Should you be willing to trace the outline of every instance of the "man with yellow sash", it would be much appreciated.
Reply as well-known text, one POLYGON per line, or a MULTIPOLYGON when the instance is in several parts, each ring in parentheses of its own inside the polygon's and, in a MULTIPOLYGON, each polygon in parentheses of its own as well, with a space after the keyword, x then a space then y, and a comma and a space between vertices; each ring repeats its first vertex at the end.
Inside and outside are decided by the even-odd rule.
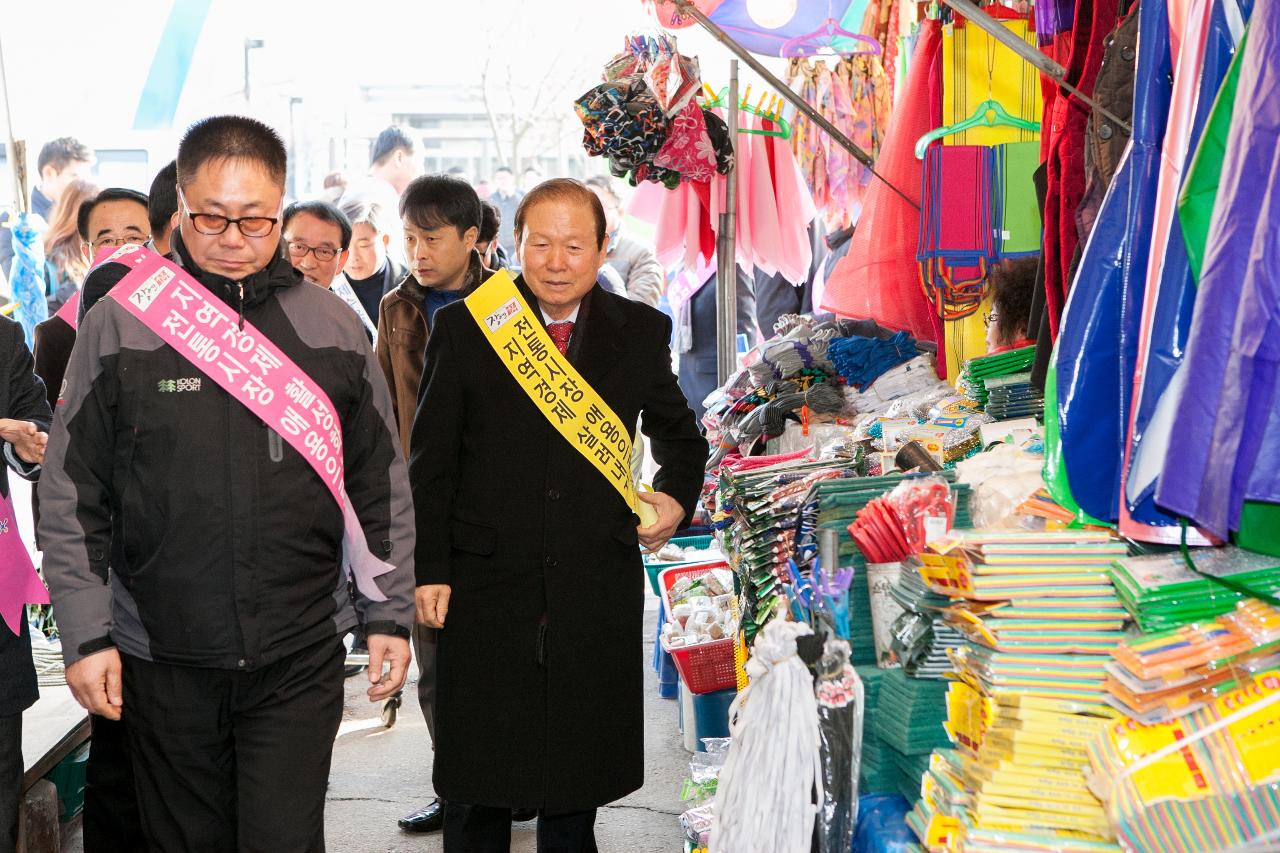
POLYGON ((707 448, 670 366, 670 319, 649 307, 606 292, 595 283, 607 249, 605 214, 594 193, 575 180, 547 180, 523 198, 515 218, 515 239, 524 274, 513 281, 501 271, 464 300, 439 310, 428 348, 421 397, 412 432, 410 476, 418 522, 416 560, 418 620, 439 630, 434 787, 446 804, 445 851, 509 849, 511 809, 537 808, 539 850, 595 851, 595 810, 643 785, 642 620, 645 582, 639 546, 656 549, 689 520, 701 488, 707 448), (652 492, 636 492, 628 464, 638 419, 659 467, 652 492))

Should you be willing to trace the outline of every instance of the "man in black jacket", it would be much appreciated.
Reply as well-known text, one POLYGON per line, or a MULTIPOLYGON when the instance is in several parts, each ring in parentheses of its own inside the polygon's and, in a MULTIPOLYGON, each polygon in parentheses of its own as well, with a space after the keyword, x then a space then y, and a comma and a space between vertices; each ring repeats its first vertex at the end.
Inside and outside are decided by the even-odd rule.
MULTIPOLYGON (((33 481, 39 474, 51 417, 42 382, 34 375, 32 357, 26 347, 22 327, 6 317, 0 317, 0 439, 4 461, 20 476, 33 481)), ((24 612, 18 635, 0 621, 0 851, 12 851, 17 844, 18 812, 24 772, 22 749, 22 713, 38 699, 36 674, 32 663, 29 630, 24 612)), ((0 466, 0 486, 5 496, 10 495, 7 470, 0 466)), ((18 535, 15 529, 4 535, 18 535)))
POLYGON ((539 809, 539 850, 566 853, 594 852, 595 809, 638 789, 643 783, 643 673, 641 649, 644 576, 639 546, 659 548, 692 513, 703 479, 707 448, 670 366, 670 320, 653 308, 606 292, 595 281, 607 247, 604 212, 597 197, 578 181, 546 181, 526 195, 516 213, 514 231, 524 274, 515 282, 532 314, 520 322, 543 324, 555 346, 617 416, 618 428, 630 434, 639 419, 659 467, 652 492, 640 496, 656 510, 657 520, 644 528, 616 489, 532 402, 490 345, 464 301, 440 309, 428 346, 422 395, 411 438, 411 472, 419 540, 416 556, 418 618, 439 632, 437 665, 435 789, 446 802, 445 851, 507 850, 513 809, 539 809))
POLYGON ((127 272, 123 263, 103 263, 91 275, 82 298, 88 305, 58 404, 43 478, 41 532, 47 576, 58 613, 69 687, 91 712, 127 722, 142 820, 150 851, 323 850, 324 791, 343 702, 343 636, 361 619, 369 633, 371 701, 380 701, 401 688, 409 661, 408 635, 412 617, 413 510, 385 381, 358 320, 346 306, 300 276, 280 254, 280 228, 286 159, 284 146, 273 130, 252 119, 227 116, 198 121, 184 135, 177 158, 181 221, 173 236, 175 255, 188 274, 297 364, 333 403, 341 427, 346 494, 357 519, 354 540, 390 566, 351 605, 344 568, 344 512, 305 457, 187 357, 169 345, 110 296, 97 300, 127 272))

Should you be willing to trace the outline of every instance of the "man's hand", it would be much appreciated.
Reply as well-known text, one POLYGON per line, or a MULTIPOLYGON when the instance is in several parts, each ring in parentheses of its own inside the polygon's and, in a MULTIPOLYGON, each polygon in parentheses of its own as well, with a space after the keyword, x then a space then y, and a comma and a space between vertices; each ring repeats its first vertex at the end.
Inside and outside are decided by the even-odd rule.
POLYGON ((662 548, 677 530, 685 515, 683 508, 675 499, 665 493, 640 491, 636 493, 640 500, 653 506, 658 516, 657 521, 647 527, 639 527, 637 531, 638 538, 646 553, 653 553, 662 548))
POLYGON ((367 638, 369 654, 368 675, 371 686, 368 692, 368 697, 371 702, 378 702, 390 697, 402 688, 406 679, 411 656, 410 648, 408 640, 396 636, 381 634, 370 634, 367 638), (384 662, 390 664, 389 672, 384 675, 382 671, 384 662))
POLYGON ((440 629, 444 627, 445 620, 448 610, 451 592, 451 587, 447 585, 425 585, 416 587, 415 595, 417 616, 418 622, 432 628, 440 629))
POLYGON ((123 706, 122 689, 122 665, 118 651, 113 647, 85 657, 65 669, 65 675, 67 683, 78 703, 91 713, 116 721, 121 719, 123 706))
POLYGON ((0 422, 0 438, 12 444, 18 457, 29 464, 42 464, 48 439, 47 433, 40 431, 34 422, 3 418, 0 422))

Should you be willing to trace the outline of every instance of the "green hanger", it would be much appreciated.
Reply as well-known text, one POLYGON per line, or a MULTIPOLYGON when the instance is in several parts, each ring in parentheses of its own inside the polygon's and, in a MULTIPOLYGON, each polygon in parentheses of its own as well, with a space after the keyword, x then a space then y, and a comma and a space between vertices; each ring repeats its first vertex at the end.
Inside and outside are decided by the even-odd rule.
MULTIPOLYGON (((790 123, 781 116, 780 111, 773 112, 762 109, 764 98, 761 99, 761 106, 753 107, 746 100, 745 94, 739 108, 773 122, 778 126, 773 130, 767 130, 760 128, 747 128, 739 127, 737 132, 766 136, 771 136, 789 139, 792 132, 790 123)), ((703 108, 708 109, 725 106, 729 88, 725 87, 714 98, 703 103, 703 108)), ((706 92, 711 92, 708 86, 706 92)))
POLYGON ((916 159, 923 159, 929 144, 946 136, 953 135, 975 127, 992 127, 1003 125, 1030 131, 1039 132, 1041 128, 1040 123, 1011 115, 999 102, 989 99, 977 107, 976 111, 968 118, 956 124, 935 129, 919 138, 915 147, 916 159))

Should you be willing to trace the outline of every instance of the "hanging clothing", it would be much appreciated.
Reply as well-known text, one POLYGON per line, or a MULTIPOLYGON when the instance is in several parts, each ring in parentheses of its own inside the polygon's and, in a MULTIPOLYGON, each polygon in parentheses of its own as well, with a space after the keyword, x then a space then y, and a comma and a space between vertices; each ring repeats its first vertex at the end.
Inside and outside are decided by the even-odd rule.
POLYGON ((1238 526, 1244 499, 1280 502, 1280 402, 1276 395, 1280 362, 1280 240, 1280 140, 1280 11, 1275 0, 1258 0, 1252 14, 1218 196, 1207 243, 1202 277, 1196 299, 1185 361, 1188 392, 1181 398, 1180 427, 1172 436, 1156 492, 1157 503, 1171 511, 1186 516, 1221 537, 1238 526))
MULTIPOLYGON (((1118 518, 1119 470, 1130 399, 1127 389, 1137 342, 1125 331, 1127 323, 1135 323, 1142 293, 1135 286, 1145 273, 1153 220, 1160 152, 1169 110, 1171 66, 1168 5, 1161 1, 1141 4, 1132 142, 1101 208, 1081 261, 1063 315, 1056 342, 1057 397, 1063 464, 1070 482, 1070 489, 1081 508, 1091 516, 1107 521, 1118 518)), ((1052 280, 1046 280, 1046 294, 1053 289, 1052 280)), ((1046 204, 1046 234, 1050 208, 1046 204)), ((1051 274, 1046 256, 1046 278, 1051 274)))
MULTIPOLYGON (((933 324, 930 307, 920 287, 916 255, 921 212, 881 181, 874 181, 867 193, 863 213, 846 254, 829 276, 821 307, 843 316, 876 319, 886 326, 911 332, 919 340, 937 341, 940 337, 933 324)), ((931 78, 941 53, 941 31, 939 22, 930 20, 922 22, 912 65, 888 129, 876 169, 917 205, 923 168, 914 155, 915 140, 940 124, 940 117, 930 109, 931 78)))
POLYGON ((1132 125, 1139 16, 1137 11, 1139 0, 1134 0, 1133 5, 1115 30, 1104 39, 1103 58, 1095 86, 1094 97, 1096 108, 1090 112, 1085 136, 1085 193, 1077 209, 1076 222, 1081 244, 1087 241, 1103 199, 1129 143, 1131 133, 1106 116, 1103 110, 1132 125))
MULTIPOLYGON (((1046 238, 1044 242, 1046 299, 1051 331, 1057 333, 1062 308, 1071 285, 1072 263, 1079 241, 1076 212, 1085 194, 1084 139, 1090 108, 1076 96, 1063 91, 1055 98, 1046 133, 1050 136, 1047 152, 1048 186, 1044 224, 1046 238)), ((1071 54, 1066 66, 1065 80, 1088 96, 1092 95, 1104 52, 1103 41, 1115 28, 1119 19, 1118 0, 1078 0, 1075 26, 1071 36, 1071 54)))
POLYGON ((1221 86, 1251 8, 1233 0, 1193 0, 1189 3, 1175 68, 1173 97, 1163 151, 1160 182, 1156 200, 1156 224, 1147 271, 1134 376, 1133 416, 1128 429, 1125 465, 1122 469, 1123 500, 1120 507, 1120 532, 1145 541, 1173 542, 1180 539, 1179 520, 1158 510, 1152 501, 1156 479, 1161 475, 1170 434, 1177 428, 1178 405, 1185 376, 1182 365, 1195 297, 1195 286, 1176 214, 1177 200, 1195 148, 1212 105, 1212 94, 1221 86))

